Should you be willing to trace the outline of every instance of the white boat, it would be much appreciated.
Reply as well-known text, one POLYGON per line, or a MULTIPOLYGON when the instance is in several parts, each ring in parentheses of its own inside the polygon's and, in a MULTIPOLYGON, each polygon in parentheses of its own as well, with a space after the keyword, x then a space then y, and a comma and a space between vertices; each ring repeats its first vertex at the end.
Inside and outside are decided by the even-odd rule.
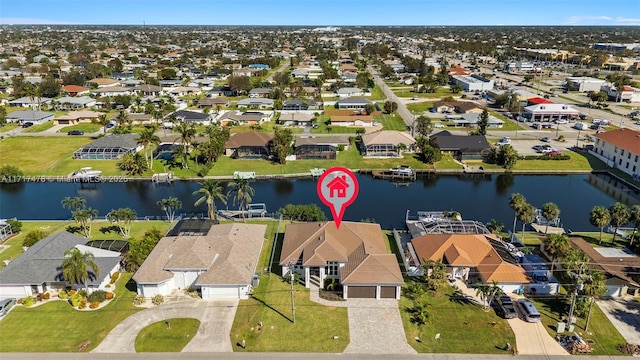
POLYGON ((414 172, 412 168, 409 166, 404 165, 400 165, 395 168, 393 168, 389 169, 390 173, 394 175, 411 176, 413 176, 414 172))
POLYGON ((73 172, 70 177, 73 180, 84 181, 93 180, 99 178, 102 172, 102 171, 98 170, 94 170, 90 167, 84 167, 77 171, 73 172))

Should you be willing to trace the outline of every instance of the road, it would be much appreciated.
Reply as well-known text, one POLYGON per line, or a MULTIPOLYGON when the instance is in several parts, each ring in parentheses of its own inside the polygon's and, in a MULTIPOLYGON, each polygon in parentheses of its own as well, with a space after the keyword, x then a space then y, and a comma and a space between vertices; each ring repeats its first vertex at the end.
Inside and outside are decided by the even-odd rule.
POLYGON ((266 79, 267 82, 273 82, 273 77, 276 73, 286 71, 284 70, 290 66, 290 62, 288 61, 284 61, 284 63, 277 69, 270 74, 266 79))
POLYGON ((380 87, 387 98, 387 100, 397 103, 398 107, 397 112, 401 117, 407 126, 412 126, 414 121, 414 116, 407 108, 403 101, 398 98, 379 75, 376 69, 370 66, 369 67, 369 71, 372 75, 374 79, 375 84, 380 87))

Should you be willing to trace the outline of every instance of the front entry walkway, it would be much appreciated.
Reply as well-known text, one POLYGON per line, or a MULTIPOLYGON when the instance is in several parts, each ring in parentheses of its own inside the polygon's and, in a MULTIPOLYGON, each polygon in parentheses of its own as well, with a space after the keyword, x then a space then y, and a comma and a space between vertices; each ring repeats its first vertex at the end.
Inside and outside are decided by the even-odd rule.
POLYGON ((177 318, 197 318, 201 323, 197 333, 182 351, 187 352, 232 352, 232 345, 229 336, 237 308, 238 299, 211 300, 193 299, 182 299, 177 301, 146 309, 130 316, 113 329, 93 352, 104 353, 135 353, 135 340, 139 331, 151 324, 168 319, 177 318))

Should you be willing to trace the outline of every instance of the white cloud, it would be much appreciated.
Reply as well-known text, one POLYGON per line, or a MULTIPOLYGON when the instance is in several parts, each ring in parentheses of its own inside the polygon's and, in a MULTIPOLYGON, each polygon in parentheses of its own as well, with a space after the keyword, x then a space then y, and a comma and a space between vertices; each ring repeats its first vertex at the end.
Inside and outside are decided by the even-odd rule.
POLYGON ((72 23, 53 20, 44 19, 30 18, 0 18, 0 25, 23 25, 21 24, 29 25, 37 25, 42 24, 46 25, 61 24, 70 24, 72 23))
POLYGON ((573 16, 569 18, 568 23, 570 25, 640 25, 640 18, 630 18, 618 17, 614 18, 607 16, 573 16))

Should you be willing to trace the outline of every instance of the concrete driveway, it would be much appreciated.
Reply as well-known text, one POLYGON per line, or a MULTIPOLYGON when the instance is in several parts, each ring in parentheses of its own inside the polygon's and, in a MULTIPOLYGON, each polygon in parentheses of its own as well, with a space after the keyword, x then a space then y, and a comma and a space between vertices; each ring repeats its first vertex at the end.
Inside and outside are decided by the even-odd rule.
POLYGON ((112 330, 97 348, 92 352, 103 353, 135 353, 135 340, 139 331, 151 324, 168 319, 177 318, 194 318, 200 320, 201 324, 195 336, 184 348, 182 352, 232 352, 232 346, 229 336, 237 308, 238 303, 237 299, 214 300, 184 299, 143 310, 127 318, 112 330))
POLYGON ((407 342, 402 322, 397 300, 391 299, 349 299, 347 301, 350 337, 350 342, 344 352, 345 353, 375 354, 379 355, 386 354, 416 354, 416 352, 407 342))
POLYGON ((570 355, 557 341, 555 341, 548 333, 541 322, 535 323, 530 323, 518 318, 507 320, 515 335, 516 339, 516 349, 519 355, 570 355))
POLYGON ((632 298, 614 298, 616 299, 611 299, 596 301, 597 305, 601 308, 604 313, 628 343, 640 345, 640 303, 632 298))

